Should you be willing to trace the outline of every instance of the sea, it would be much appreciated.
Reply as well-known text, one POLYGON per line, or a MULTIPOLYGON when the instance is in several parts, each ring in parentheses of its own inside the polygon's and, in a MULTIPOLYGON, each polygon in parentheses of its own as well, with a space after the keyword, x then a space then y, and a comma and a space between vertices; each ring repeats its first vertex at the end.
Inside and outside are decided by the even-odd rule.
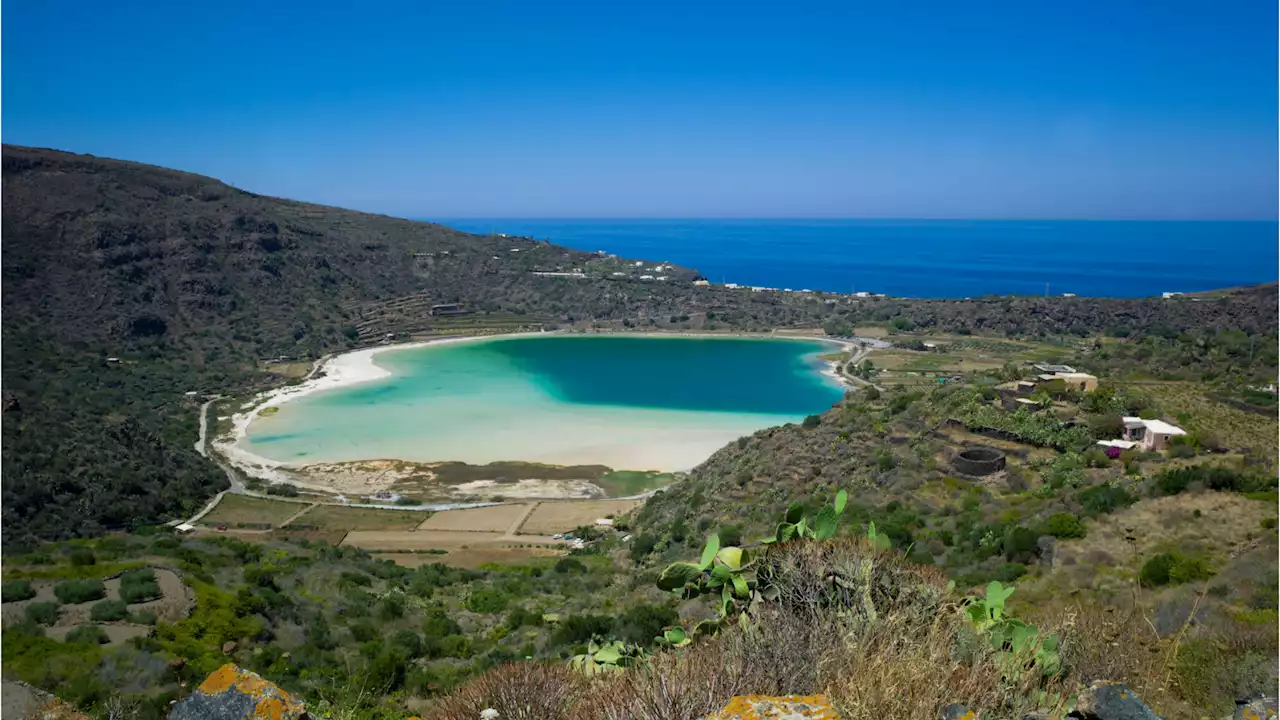
POLYGON ((883 220, 642 220, 556 219, 437 219, 433 220, 469 232, 529 236, 585 251, 603 251, 625 257, 668 262, 698 270, 713 282, 780 288, 880 293, 898 297, 961 298, 994 295, 1065 295, 1116 297, 1158 296, 1167 292, 1192 292, 1277 281, 1278 275, 1278 223, 1271 221, 1233 221, 883 220))
POLYGON ((674 471, 689 470, 735 438, 822 412, 842 397, 845 389, 828 373, 822 355, 841 349, 833 343, 815 340, 666 337, 548 335, 499 337, 383 351, 373 361, 391 374, 380 379, 305 395, 280 405, 275 413, 252 421, 241 447, 264 458, 294 464, 383 459, 469 462, 522 461, 566 465, 602 464, 615 469, 674 471))

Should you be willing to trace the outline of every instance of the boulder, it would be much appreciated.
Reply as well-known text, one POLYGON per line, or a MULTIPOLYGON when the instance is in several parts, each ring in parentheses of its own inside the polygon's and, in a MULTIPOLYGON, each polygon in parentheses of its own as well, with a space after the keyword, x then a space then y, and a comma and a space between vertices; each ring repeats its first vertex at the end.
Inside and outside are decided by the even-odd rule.
POLYGON ((1107 681, 1096 681, 1079 694, 1075 710, 1067 716, 1079 720, 1161 720, 1126 684, 1107 681))
POLYGON ((195 692, 175 704, 167 720, 307 720, 305 704, 297 697, 258 675, 240 668, 233 664, 226 664, 208 676, 195 692))
POLYGON ((965 706, 959 703, 952 703, 943 707, 940 711, 940 720, 975 720, 977 716, 965 706))
POLYGON ((732 698, 720 712, 710 716, 705 720, 839 720, 839 716, 824 695, 801 696, 790 695, 788 696, 739 696, 732 698))
POLYGON ((1057 554, 1057 538, 1050 536, 1042 536, 1037 539, 1037 547, 1039 558, 1039 563, 1047 567, 1053 567, 1057 554))
POLYGON ((1232 720, 1273 720, 1280 715, 1280 709, 1276 697, 1262 697, 1238 702, 1232 720))

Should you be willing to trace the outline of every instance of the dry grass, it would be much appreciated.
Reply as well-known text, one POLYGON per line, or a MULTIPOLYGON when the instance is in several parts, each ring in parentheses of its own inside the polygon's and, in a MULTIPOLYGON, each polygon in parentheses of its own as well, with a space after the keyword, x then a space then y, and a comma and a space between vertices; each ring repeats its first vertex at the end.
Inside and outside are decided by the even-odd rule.
POLYGON ((1106 591, 1127 591, 1143 562, 1158 553, 1171 549, 1202 554, 1215 564, 1223 562, 1231 554, 1244 548, 1261 533, 1260 524, 1263 519, 1277 517, 1274 504, 1249 499, 1233 493, 1205 491, 1143 500, 1123 510, 1086 521, 1087 535, 1084 539, 1059 543, 1054 570, 1046 582, 1057 589, 1063 584, 1106 591))
POLYGON ((583 701, 589 684, 584 676, 569 669, 566 665, 529 662, 513 662, 494 668, 468 683, 455 692, 435 703, 430 711, 424 714, 424 720, 455 720, 479 718, 485 709, 494 709, 503 720, 559 720, 571 717, 572 709, 583 701))
POLYGON ((621 515, 642 504, 643 500, 589 500, 585 501, 563 501, 541 502, 518 530, 523 534, 547 534, 568 531, 580 526, 591 524, 597 519, 612 515, 621 515))
POLYGON ((488 564, 519 565, 539 558, 560 556, 564 554, 564 550, 536 547, 471 547, 464 549, 447 550, 445 554, 423 553, 375 553, 376 558, 391 560, 402 567, 414 568, 425 564, 440 563, 459 568, 472 569, 488 564))
POLYGON ((1205 394, 1205 386, 1197 383, 1136 383, 1124 386, 1139 394, 1148 396, 1161 411, 1193 434, 1207 432, 1217 437, 1224 447, 1235 449, 1249 448, 1265 457, 1276 458, 1279 450, 1276 417, 1246 411, 1212 399, 1205 394))
POLYGON ((355 531, 347 534, 341 544, 359 547, 372 551, 381 551, 388 552, 430 549, 455 550, 466 546, 514 542, 503 533, 454 531, 355 531))
POLYGON ((270 529, 283 522, 306 507, 306 503, 278 501, 227 493, 210 512, 199 521, 199 525, 210 526, 224 525, 231 528, 270 529))
POLYGON ((522 518, 528 510, 529 504, 503 504, 483 507, 441 511, 436 513, 420 524, 419 529, 424 530, 493 532, 505 533, 512 529, 512 525, 522 518))
POLYGON ((418 526, 428 514, 424 511, 402 511, 367 508, 355 508, 326 505, 317 505, 288 524, 284 529, 313 529, 325 532, 342 532, 376 530, 392 531, 397 530, 411 530, 418 526))

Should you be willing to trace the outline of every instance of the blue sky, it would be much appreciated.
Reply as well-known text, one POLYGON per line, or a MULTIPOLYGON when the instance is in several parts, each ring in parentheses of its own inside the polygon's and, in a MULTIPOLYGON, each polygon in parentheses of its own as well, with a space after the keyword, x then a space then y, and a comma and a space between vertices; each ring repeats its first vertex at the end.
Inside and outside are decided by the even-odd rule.
POLYGON ((1276 218, 1277 195, 1276 4, 1259 0, 1072 2, 607 3, 171 2, 41 2, 10 3, 3 15, 3 136, 6 141, 137 160, 208 174, 257 192, 413 217, 839 217, 1276 218))

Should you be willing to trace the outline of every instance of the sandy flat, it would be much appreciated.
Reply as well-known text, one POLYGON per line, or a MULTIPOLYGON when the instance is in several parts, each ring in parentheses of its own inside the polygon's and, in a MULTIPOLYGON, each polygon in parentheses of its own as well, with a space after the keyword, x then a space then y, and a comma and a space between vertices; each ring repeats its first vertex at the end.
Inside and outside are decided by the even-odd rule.
POLYGON ((570 531, 579 526, 592 524, 596 520, 611 515, 622 514, 641 504, 643 500, 589 500, 540 503, 519 529, 520 535, 547 535, 560 532, 570 531))
POLYGON ((419 525, 418 530, 462 531, 473 532, 496 532, 505 533, 530 510, 529 504, 508 504, 458 510, 441 511, 434 514, 419 525))

